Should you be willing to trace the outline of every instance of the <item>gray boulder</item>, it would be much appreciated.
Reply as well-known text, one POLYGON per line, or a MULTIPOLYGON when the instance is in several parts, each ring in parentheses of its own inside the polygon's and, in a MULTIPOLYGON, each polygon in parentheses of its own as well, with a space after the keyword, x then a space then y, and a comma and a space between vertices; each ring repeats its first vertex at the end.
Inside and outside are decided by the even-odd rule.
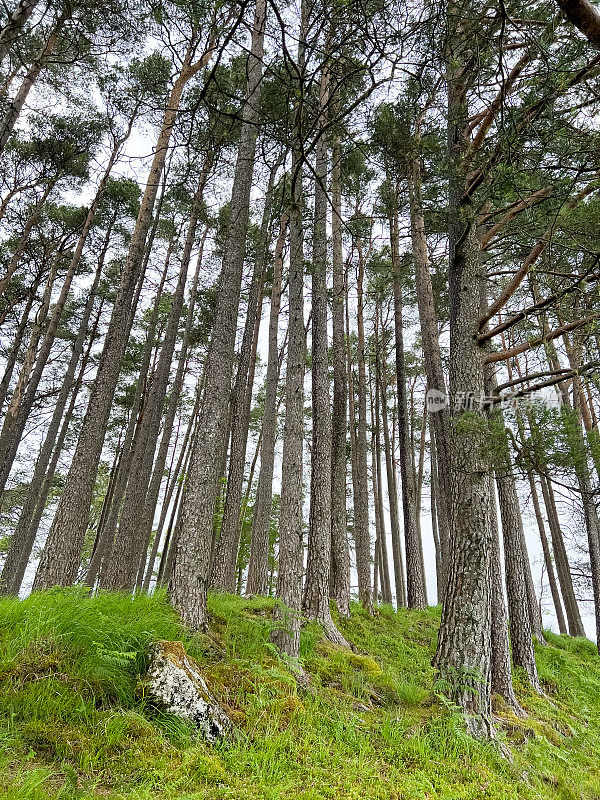
POLYGON ((209 742, 213 742, 224 737, 231 729, 231 721, 210 693, 196 662, 187 655, 181 642, 171 641, 161 641, 153 644, 151 648, 149 669, 143 683, 145 692, 149 696, 163 709, 193 723, 209 742))

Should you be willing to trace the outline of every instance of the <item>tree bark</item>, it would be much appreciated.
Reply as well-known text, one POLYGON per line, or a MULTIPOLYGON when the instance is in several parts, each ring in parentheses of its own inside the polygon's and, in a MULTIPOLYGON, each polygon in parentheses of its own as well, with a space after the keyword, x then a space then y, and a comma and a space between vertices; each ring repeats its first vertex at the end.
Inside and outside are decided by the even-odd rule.
POLYGON ((108 420, 124 354, 129 336, 132 300, 143 260, 145 247, 152 220, 152 214, 181 98, 190 73, 189 48, 182 69, 170 93, 148 179, 130 244, 97 373, 91 393, 88 406, 71 465, 39 566, 34 585, 35 590, 55 585, 70 585, 76 577, 89 518, 89 511, 108 420))
POLYGON ((278 238, 275 246, 272 288, 270 306, 268 356, 265 384, 265 398, 262 425, 262 437, 260 453, 260 469, 252 522, 250 552, 246 593, 264 595, 268 591, 269 539, 269 532, 272 498, 272 487, 274 467, 277 420, 277 388, 279 373, 278 328, 281 301, 282 283, 283 252, 289 218, 285 213, 281 218, 278 238))
POLYGON ((247 86, 232 194, 231 214, 211 342, 205 368, 205 388, 196 441, 190 464, 190 471, 182 508, 181 527, 169 589, 171 601, 180 614, 184 623, 192 629, 202 628, 206 620, 206 593, 209 575, 214 511, 221 475, 220 468, 226 448, 226 437, 222 434, 227 422, 242 275, 245 256, 250 197, 259 117, 266 14, 266 0, 257 0, 252 31, 252 40, 247 66, 247 86))
POLYGON ((409 425, 406 392, 405 362, 403 336, 403 313, 402 280, 399 259, 397 208, 391 221, 390 232, 393 270, 394 318, 398 415, 398 431, 400 450, 400 464, 407 578, 407 602, 409 608, 425 608, 427 604, 425 580, 421 553, 422 549, 417 521, 416 496, 416 488, 411 463, 412 444, 409 425))
POLYGON ((332 256, 333 290, 332 302, 333 366, 332 447, 332 482, 331 505, 332 511, 331 534, 332 541, 330 594, 341 616, 349 616, 350 586, 350 560, 347 525, 346 501, 347 451, 346 445, 347 433, 347 385, 344 314, 344 278, 342 234, 340 161, 341 157, 340 138, 337 134, 332 144, 331 191, 332 225, 332 256))
MULTIPOLYGON (((226 493, 220 532, 212 568, 211 582, 216 589, 230 593, 234 591, 236 569, 241 527, 242 493, 256 356, 256 351, 262 308, 269 235, 272 212, 273 189, 278 163, 271 170, 266 193, 261 228, 260 250, 256 258, 249 296, 243 337, 239 356, 231 410, 231 441, 226 493)), ((254 593, 264 594, 265 582, 261 590, 254 593)))
POLYGON ((312 293, 312 364, 311 375, 312 397, 312 431, 310 509, 307 567, 303 600, 303 608, 308 618, 315 620, 322 624, 328 640, 341 645, 347 644, 332 620, 329 604, 329 593, 331 553, 331 420, 328 359, 327 236, 327 197, 325 185, 327 173, 327 146, 325 136, 326 110, 329 100, 329 74, 325 65, 321 74, 320 91, 320 135, 316 148, 313 250, 311 283, 312 293))

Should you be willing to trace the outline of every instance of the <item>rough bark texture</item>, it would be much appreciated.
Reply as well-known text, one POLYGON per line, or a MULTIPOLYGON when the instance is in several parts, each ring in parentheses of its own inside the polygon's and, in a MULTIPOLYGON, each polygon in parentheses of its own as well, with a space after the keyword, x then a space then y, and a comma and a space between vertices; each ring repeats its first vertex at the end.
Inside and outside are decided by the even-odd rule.
POLYGON ((285 390, 285 421, 283 437, 282 472, 282 483, 279 524, 279 564, 276 592, 278 604, 273 615, 280 626, 273 632, 272 641, 286 654, 297 658, 299 649, 300 615, 302 590, 303 498, 303 433, 304 379, 306 348, 304 322, 304 262, 302 206, 303 202, 301 160, 299 149, 294 150, 292 168, 292 183, 293 199, 290 211, 290 246, 288 294, 288 343, 285 390))
POLYGON ((507 612, 504 597, 498 523, 495 498, 490 478, 490 493, 492 497, 490 521, 492 530, 490 563, 491 571, 491 602, 492 606, 491 621, 492 662, 491 675, 491 689, 493 693, 499 695, 519 716, 524 713, 515 695, 512 680, 512 669, 507 612))
POLYGON ((449 37, 447 58, 448 80, 448 126, 450 187, 449 194, 450 360, 450 389, 451 421, 449 441, 449 462, 451 473, 451 504, 449 573, 435 660, 439 675, 450 696, 465 714, 469 731, 478 736, 493 736, 490 697, 491 648, 491 585, 490 566, 491 544, 491 503, 489 482, 490 466, 486 445, 488 425, 486 417, 476 409, 467 414, 460 401, 471 392, 476 398, 484 394, 484 372, 483 355, 476 341, 480 302, 480 281, 479 248, 474 211, 464 194, 468 165, 464 158, 469 144, 465 134, 469 114, 467 96, 471 80, 469 56, 463 50, 471 45, 464 29, 465 3, 451 2, 448 8, 449 37))
POLYGON ((252 522, 250 552, 246 590, 248 594, 266 594, 269 587, 268 573, 269 559, 269 534, 277 423, 277 388, 279 373, 278 328, 281 301, 283 258, 283 251, 289 218, 285 214, 281 216, 279 233, 275 248, 269 322, 269 335, 267 369, 265 381, 265 397, 260 454, 260 469, 252 522))
POLYGON ((121 364, 129 336, 132 300, 143 258, 146 241, 152 220, 152 213, 180 100, 188 77, 185 63, 184 70, 178 77, 170 94, 147 183, 129 248, 95 380, 90 395, 88 406, 71 465, 37 572, 34 588, 39 589, 54 585, 69 585, 75 580, 81 556, 81 552, 88 523, 94 484, 121 364))
POLYGON ((342 616, 349 616, 350 586, 350 560, 347 525, 346 498, 347 454, 346 450, 347 434, 347 403, 348 395, 345 344, 344 303, 344 274, 342 240, 340 165, 340 141, 339 136, 334 139, 332 150, 331 180, 333 293, 332 297, 333 373, 332 440, 331 538, 332 536, 330 594, 342 616))
MULTIPOLYGON (((262 307, 272 208, 273 187, 278 165, 271 169, 266 193, 262 220, 260 249, 255 262, 249 295, 243 336, 239 356, 231 409, 231 442, 225 501, 220 531, 212 567, 211 582, 216 589, 232 593, 235 588, 235 579, 241 527, 242 494, 256 356, 256 350, 262 307)), ((266 582, 257 591, 253 593, 264 594, 266 582)))
POLYGON ((371 549, 369 525, 369 512, 367 472, 367 396, 365 356, 364 313, 364 293, 363 289, 365 264, 360 243, 357 242, 358 259, 357 282, 357 329, 358 335, 357 346, 358 382, 357 388, 358 400, 358 422, 354 438, 356 466, 353 497, 354 509, 354 531, 359 600, 367 611, 373 612, 373 602, 370 573, 371 549))
MULTIPOLYGON (((411 165, 409 176, 409 195, 411 222, 411 236, 413 259, 415 267, 415 283, 421 336, 428 389, 432 389, 447 394, 439 343, 438 324, 428 258, 428 251, 421 190, 420 160, 416 158, 411 165)), ((436 506, 439 525, 441 589, 437 599, 442 600, 447 568, 449 545, 449 505, 450 491, 447 442, 449 426, 449 415, 447 409, 441 408, 431 415, 431 427, 435 440, 437 468, 437 487, 436 506)), ((420 133, 417 127, 416 138, 418 147, 420 133)))
POLYGON ((226 447, 226 437, 222 434, 227 423, 243 266, 246 252, 246 241, 251 187, 254 164, 259 113, 266 6, 264 0, 257 0, 252 32, 252 41, 247 67, 247 86, 232 194, 231 214, 210 348, 205 368, 205 388, 196 441, 191 459, 190 472, 183 502, 181 527, 170 584, 171 601, 180 613, 183 621, 193 629, 203 627, 206 617, 206 592, 209 574, 214 511, 221 475, 220 469, 226 447))
POLYGON ((416 497, 416 488, 410 459, 412 450, 406 393, 405 360, 403 338, 403 320, 402 279, 400 268, 398 246, 398 224, 396 211, 391 227, 392 255, 393 267, 394 319, 398 414, 398 430, 400 450, 400 464, 407 578, 407 603, 410 608, 425 608, 427 604, 425 580, 421 552, 421 541, 417 520, 416 497))
MULTIPOLYGON (((312 272, 312 363, 311 376, 312 398, 312 430, 310 508, 307 567, 303 600, 303 608, 308 618, 316 620, 323 625, 326 637, 337 644, 346 645, 345 640, 334 624, 329 607, 329 592, 331 552, 331 420, 328 359, 327 280, 327 199, 325 183, 327 172, 327 147, 323 129, 316 150, 314 218, 312 272)), ((329 78, 325 67, 321 77, 320 96, 320 108, 325 110, 329 97, 329 78)), ((325 124, 324 112, 320 122, 325 124)))

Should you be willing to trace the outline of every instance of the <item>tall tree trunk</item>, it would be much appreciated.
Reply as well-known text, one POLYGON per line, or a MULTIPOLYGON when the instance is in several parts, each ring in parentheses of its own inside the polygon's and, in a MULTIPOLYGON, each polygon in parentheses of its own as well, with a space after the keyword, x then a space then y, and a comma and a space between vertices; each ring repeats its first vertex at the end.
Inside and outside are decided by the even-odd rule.
POLYGON ((61 449, 67 430, 65 427, 62 442, 59 433, 63 421, 70 419, 71 413, 66 412, 67 401, 72 392, 74 402, 83 378, 81 371, 85 368, 100 320, 101 306, 93 326, 87 355, 82 364, 79 378, 75 381, 75 374, 83 352, 88 332, 89 323, 92 312, 108 246, 108 234, 98 261, 93 282, 89 292, 67 367, 48 428, 36 462, 28 493, 22 508, 0 579, 0 587, 5 586, 8 593, 18 594, 37 533, 38 524, 34 524, 35 513, 41 499, 43 509, 45 505, 54 471, 49 469, 55 446, 61 449), (46 483, 46 490, 42 489, 46 483))
MULTIPOLYGON (((130 135, 132 122, 126 134, 115 141, 110 157, 96 191, 96 194, 88 211, 67 271, 64 278, 60 293, 54 306, 34 365, 26 357, 21 375, 5 418, 0 437, 0 493, 4 489, 12 467, 26 423, 34 404, 37 390, 52 349, 66 303, 69 298, 72 282, 80 265, 85 245, 96 216, 96 213, 122 145, 130 135), (25 382, 21 385, 21 379, 25 374, 25 382), (26 369, 26 365, 31 370, 30 374, 26 369), (20 402, 14 402, 17 397, 20 402)), ((108 248, 111 225, 104 241, 101 260, 103 261, 108 248)), ((31 352, 35 355, 37 348, 37 338, 31 352)), ((40 325, 40 312, 38 312, 36 324, 40 325)), ((55 258, 61 258, 60 251, 55 258)), ((46 303, 49 307, 50 295, 46 303)))
POLYGON ((340 161, 341 157, 340 138, 337 134, 332 144, 331 193, 332 223, 332 261, 333 283, 332 311, 333 354, 332 456, 331 531, 331 567, 330 594, 341 616, 349 616, 350 586, 350 560, 347 525, 346 498, 347 388, 344 311, 344 273, 343 258, 340 161))
POLYGON ((8 104, 7 110, 0 124, 0 153, 3 152, 24 106, 28 96, 40 73, 45 66, 54 51, 59 40, 61 30, 65 21, 70 17, 70 12, 65 11, 56 21, 42 49, 28 70, 15 97, 8 104))
POLYGON ((551 483, 545 475, 540 475, 540 482, 551 536, 552 546, 556 562, 558 578, 565 607, 570 636, 585 636, 585 632, 575 593, 566 549, 554 498, 554 494, 551 483))
MULTIPOLYGON (((146 540, 150 536, 154 513, 158 500, 172 432, 185 378, 188 351, 194 318, 195 305, 200 269, 202 264, 204 247, 209 228, 207 224, 204 231, 202 238, 188 303, 186 322, 179 354, 177 368, 165 417, 161 440, 146 499, 146 506, 144 514, 146 529, 144 533, 146 540)), ((164 523, 163 512, 161 508, 161 516, 149 558, 143 585, 144 591, 148 591, 164 523)), ((172 485, 163 502, 168 505, 172 492, 172 485)), ((177 468, 174 480, 178 473, 177 468)))
POLYGON ((381 369, 382 377, 380 385, 381 396, 382 418, 388 494, 390 510, 390 519, 396 598, 397 607, 406 606, 406 587, 404 571, 404 563, 400 535, 397 485, 392 445, 389 429, 387 402, 387 366, 384 346, 381 353, 381 369))
POLYGON ((475 210, 465 192, 468 172, 468 93, 473 76, 469 52, 472 42, 467 33, 467 3, 451 0, 447 10, 449 33, 447 49, 449 174, 450 380, 451 428, 448 442, 451 482, 451 505, 449 571, 435 662, 440 677, 444 682, 452 699, 464 712, 468 729, 474 736, 492 736, 490 681, 491 665, 491 577, 490 573, 491 533, 490 461, 487 453, 488 419, 477 409, 469 413, 459 405, 461 398, 472 396, 479 398, 484 395, 484 371, 483 354, 477 343, 481 274, 475 210))
MULTIPOLYGON (((415 268, 415 283, 421 336, 428 390, 434 390, 446 396, 447 392, 442 363, 439 341, 437 317, 429 265, 429 259, 422 200, 420 158, 415 158, 410 165, 408 176, 412 251, 415 268)), ((431 428, 436 444, 437 475, 438 487, 436 502, 439 523, 440 553, 442 580, 442 589, 437 600, 443 600, 443 585, 446 578, 449 547, 449 517, 450 489, 447 442, 449 426, 449 416, 447 408, 443 407, 436 410, 431 416, 431 428)), ((418 149, 420 142, 420 123, 417 119, 414 144, 418 149)))
POLYGON ((283 253, 289 217, 285 214, 281 217, 279 234, 275 248, 269 323, 269 336, 267 369, 265 383, 265 398, 262 425, 262 437, 260 453, 260 469, 252 522, 250 552, 246 590, 247 594, 266 594, 268 587, 269 539, 269 527, 271 511, 273 474, 274 470, 277 419, 277 388, 279 372, 278 325, 281 301, 283 257, 283 253))
MULTIPOLYGON (((222 591, 233 592, 235 585, 235 575, 241 528, 242 494, 256 355, 255 342, 257 342, 261 316, 272 209, 273 189, 278 163, 271 170, 266 194, 261 227, 260 249, 256 259, 250 290, 243 337, 240 352, 231 408, 231 442, 226 494, 220 533, 213 562, 211 581, 214 587, 222 591)), ((254 592, 264 595, 264 590, 254 592)))
POLYGON ((381 460, 380 411, 380 359, 379 350, 380 346, 379 333, 379 309, 376 305, 375 312, 375 363, 374 388, 372 374, 370 382, 370 404, 372 428, 372 468, 376 525, 377 534, 379 541, 380 553, 382 602, 386 604, 392 604, 392 599, 388 552, 387 551, 387 538, 384 515, 381 460))
MULTIPOLYGON (((0 279, 0 298, 2 298, 7 287, 14 273, 19 265, 21 258, 26 248, 32 229, 39 219, 47 199, 57 183, 57 178, 47 181, 43 192, 35 204, 33 209, 26 222, 21 235, 12 256, 5 273, 0 279)), ((4 319, 0 318, 0 324, 4 323, 4 319)))
POLYGON ((406 391, 405 361, 403 337, 403 312, 402 281, 399 252, 397 208, 395 208, 390 227, 393 270, 394 319, 398 413, 398 430, 400 450, 400 469, 402 494, 407 580, 407 602, 409 608, 425 608, 427 604, 426 586, 421 553, 422 549, 417 521, 416 498, 416 489, 411 462, 412 447, 409 424, 406 391))
POLYGON ((498 523, 495 498, 493 491, 493 486, 490 478, 490 493, 492 497, 490 521, 492 537, 491 542, 491 637, 492 653, 491 676, 491 689, 493 693, 499 695, 513 710, 518 716, 525 715, 515 695, 512 680, 512 671, 507 612, 504 597, 498 523))
POLYGON ((211 164, 208 159, 201 173, 192 205, 186 238, 182 255, 177 285, 173 295, 165 333, 157 365, 154 371, 133 457, 136 468, 130 472, 120 520, 119 531, 114 544, 112 556, 113 563, 108 588, 126 590, 134 588, 148 545, 155 508, 147 503, 148 488, 151 479, 156 447, 167 391, 168 382, 180 321, 191 254, 196 238, 196 231, 206 182, 211 164))
POLYGON ((35 299, 37 295, 37 291, 41 282, 42 274, 41 271, 36 278, 28 293, 27 300, 25 305, 12 342, 10 350, 6 358, 5 369, 0 385, 0 412, 3 411, 6 399, 11 382, 13 373, 21 347, 29 319, 29 315, 35 299))
MULTIPOLYGON (((89 563, 85 582, 92 587, 97 577, 99 587, 106 588, 111 585, 111 570, 115 562, 111 558, 116 535, 119 517, 131 470, 142 420, 144 416, 148 397, 149 379, 152 358, 155 348, 161 300, 171 261, 175 237, 173 236, 169 243, 159 283, 155 291, 155 298, 146 333, 146 337, 126 431, 120 450, 119 465, 111 493, 105 499, 107 510, 102 519, 97 539, 97 544, 89 563)), ((146 265, 151 252, 147 248, 146 265)), ((132 305, 132 317, 136 305, 135 301, 132 305)))
POLYGON ((170 586, 171 601, 191 629, 200 629, 206 621, 206 594, 210 565, 213 520, 226 441, 223 431, 227 423, 242 276, 245 256, 250 197, 259 117, 266 14, 266 0, 257 0, 252 31, 252 40, 247 66, 247 85, 232 193, 231 214, 210 348, 205 367, 205 392, 182 510, 182 535, 178 539, 170 586))
POLYGON ((558 624, 560 634, 567 635, 567 627, 562 605, 560 593, 556 577, 552 555, 545 528, 538 497, 537 489, 532 471, 528 471, 528 476, 532 501, 543 551, 545 565, 558 624))
POLYGON ((329 605, 329 593, 331 553, 331 421, 328 360, 327 237, 327 197, 325 183, 327 175, 327 147, 324 128, 326 122, 325 113, 329 100, 329 73, 326 65, 321 73, 320 94, 320 136, 316 148, 313 250, 311 284, 312 292, 312 364, 311 375, 312 397, 312 430, 310 512, 307 567, 302 608, 308 617, 322 623, 327 639, 345 646, 345 640, 333 622, 329 605))
POLYGON ((364 313, 364 293, 363 289, 365 265, 360 240, 356 244, 358 255, 357 286, 357 348, 358 382, 357 388, 358 400, 358 422, 354 439, 356 451, 356 471, 353 497, 354 507, 354 531, 359 600, 368 613, 373 611, 373 599, 371 593, 370 564, 371 558, 371 550, 369 524, 369 509, 367 475, 367 396, 365 356, 364 313))
POLYGON ((130 331, 131 305, 143 260, 146 242, 152 221, 152 214, 180 102, 187 80, 191 77, 190 66, 191 48, 188 48, 182 69, 169 96, 148 179, 130 244, 97 373, 71 465, 37 572, 34 588, 41 589, 55 584, 70 585, 76 577, 89 518, 89 513, 95 480, 115 390, 130 331))

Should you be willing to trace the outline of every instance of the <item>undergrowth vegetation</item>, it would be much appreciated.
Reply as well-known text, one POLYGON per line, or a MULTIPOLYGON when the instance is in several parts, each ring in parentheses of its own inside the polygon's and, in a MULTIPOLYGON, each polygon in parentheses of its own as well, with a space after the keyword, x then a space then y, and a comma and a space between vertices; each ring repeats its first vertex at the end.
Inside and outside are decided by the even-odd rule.
POLYGON ((350 619, 337 622, 354 649, 344 650, 328 645, 315 624, 303 629, 300 660, 311 684, 297 685, 293 665, 281 659, 270 643, 272 600, 213 595, 210 599, 211 630, 206 635, 188 636, 161 595, 130 597, 104 593, 92 599, 79 590, 57 590, 31 596, 25 600, 0 600, 0 800, 47 800, 51 798, 179 799, 318 800, 325 798, 364 800, 555 798, 600 798, 600 662, 590 641, 548 635, 549 645, 537 648, 538 667, 547 696, 535 697, 517 677, 518 696, 530 715, 522 721, 496 703, 499 736, 513 758, 503 757, 501 748, 476 742, 465 735, 460 718, 432 692, 433 674, 431 663, 439 617, 437 609, 420 612, 383 608, 371 619, 355 605, 350 619), (144 695, 140 677, 145 669, 149 643, 158 640, 180 640, 201 666, 210 688, 235 722, 236 735, 229 741, 207 746, 178 718, 159 712, 144 695))

